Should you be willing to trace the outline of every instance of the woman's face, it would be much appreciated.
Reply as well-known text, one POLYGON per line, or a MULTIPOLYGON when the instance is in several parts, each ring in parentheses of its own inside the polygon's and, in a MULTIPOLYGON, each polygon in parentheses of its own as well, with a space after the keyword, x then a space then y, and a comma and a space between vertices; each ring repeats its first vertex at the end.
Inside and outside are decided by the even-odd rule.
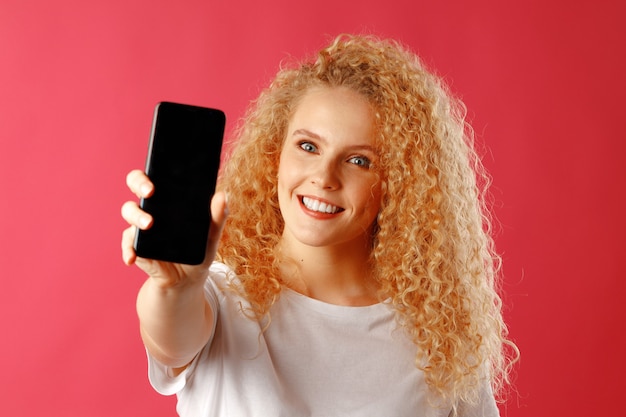
POLYGON ((380 207, 381 190, 380 179, 373 167, 379 160, 374 146, 375 132, 373 111, 366 98, 347 88, 316 87, 309 90, 302 98, 288 126, 286 137, 281 154, 278 175, 278 195, 281 212, 285 222, 283 240, 287 243, 293 242, 316 247, 369 242, 372 227, 380 207))

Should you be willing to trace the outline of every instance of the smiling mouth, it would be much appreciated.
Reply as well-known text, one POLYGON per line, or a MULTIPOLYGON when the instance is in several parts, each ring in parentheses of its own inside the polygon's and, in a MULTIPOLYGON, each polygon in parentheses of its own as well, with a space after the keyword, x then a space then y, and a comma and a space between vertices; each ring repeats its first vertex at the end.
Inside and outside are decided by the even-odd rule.
POLYGON ((304 206, 309 210, 322 213, 330 214, 334 214, 344 210, 339 207, 308 197, 301 197, 301 201, 304 206))

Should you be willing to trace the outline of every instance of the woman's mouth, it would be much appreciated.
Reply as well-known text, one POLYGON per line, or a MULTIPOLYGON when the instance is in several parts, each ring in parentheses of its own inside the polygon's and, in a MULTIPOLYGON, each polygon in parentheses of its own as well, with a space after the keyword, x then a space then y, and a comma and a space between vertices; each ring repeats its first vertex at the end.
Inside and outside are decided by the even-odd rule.
POLYGON ((301 197, 301 202, 308 210, 321 213, 330 214, 334 214, 344 210, 339 207, 330 204, 313 198, 307 197, 301 197))

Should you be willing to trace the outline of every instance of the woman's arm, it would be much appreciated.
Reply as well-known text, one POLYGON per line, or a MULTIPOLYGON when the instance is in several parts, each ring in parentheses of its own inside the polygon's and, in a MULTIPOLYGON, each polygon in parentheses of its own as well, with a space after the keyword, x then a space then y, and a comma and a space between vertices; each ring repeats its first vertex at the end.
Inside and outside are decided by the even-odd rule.
MULTIPOLYGON (((172 368, 183 368, 192 360, 213 335, 213 313, 204 296, 204 284, 207 278, 209 267, 215 257, 217 247, 226 218, 226 199, 224 193, 216 193, 211 203, 212 221, 204 264, 195 266, 169 263, 137 257, 132 246, 136 228, 147 229, 151 227, 153 220, 150 215, 140 209, 136 202, 128 201, 122 207, 122 216, 129 224, 122 237, 122 254, 124 262, 128 265, 134 264, 147 273, 148 278, 140 289, 137 300, 137 310, 140 322, 140 330, 143 341, 150 354, 161 363, 172 368)), ((139 197, 148 197, 155 191, 152 184, 143 172, 136 170, 127 175, 128 188, 139 197)))

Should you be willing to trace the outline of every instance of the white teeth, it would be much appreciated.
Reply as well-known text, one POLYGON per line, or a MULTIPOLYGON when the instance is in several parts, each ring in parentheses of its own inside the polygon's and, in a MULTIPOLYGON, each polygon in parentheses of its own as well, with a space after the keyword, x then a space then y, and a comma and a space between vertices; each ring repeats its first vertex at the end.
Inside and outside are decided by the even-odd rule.
POLYGON ((318 200, 312 199, 307 197, 303 197, 302 200, 305 207, 310 210, 324 213, 333 214, 340 210, 335 206, 321 202, 318 200))

